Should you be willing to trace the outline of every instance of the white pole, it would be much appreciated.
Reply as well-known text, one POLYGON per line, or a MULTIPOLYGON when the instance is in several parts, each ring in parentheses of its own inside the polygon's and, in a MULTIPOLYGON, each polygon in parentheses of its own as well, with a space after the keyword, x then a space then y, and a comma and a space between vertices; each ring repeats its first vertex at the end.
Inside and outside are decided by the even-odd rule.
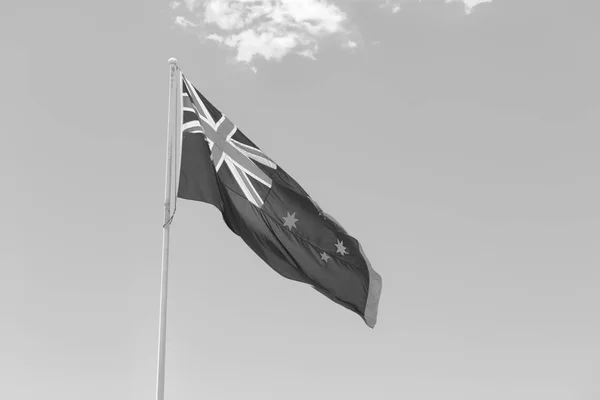
MULTIPOLYGON (((163 235, 162 263, 161 284, 160 314, 159 323, 159 340, 156 395, 156 400, 164 400, 165 363, 166 347, 166 329, 167 307, 168 261, 169 263, 169 245, 171 214, 171 197, 173 190, 172 185, 173 137, 174 139, 172 123, 177 120, 176 113, 174 114, 172 110, 172 100, 176 92, 176 82, 175 78, 177 69, 177 60, 174 58, 169 59, 170 69, 169 103, 168 118, 167 147, 166 176, 165 181, 164 216, 163 235), (175 118, 171 117, 175 114, 175 118)), ((177 98, 174 103, 177 105, 177 98)))

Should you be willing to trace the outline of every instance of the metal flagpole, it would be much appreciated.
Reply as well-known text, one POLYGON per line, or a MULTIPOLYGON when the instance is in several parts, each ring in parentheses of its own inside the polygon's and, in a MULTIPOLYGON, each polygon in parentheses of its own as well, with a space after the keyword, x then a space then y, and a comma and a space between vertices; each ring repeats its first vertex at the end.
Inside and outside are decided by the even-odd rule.
MULTIPOLYGON (((164 400, 165 363, 166 345, 167 294, 169 251, 170 226, 172 218, 171 209, 173 163, 173 152, 174 148, 173 143, 174 136, 173 121, 177 121, 177 112, 173 113, 172 101, 177 91, 176 84, 177 60, 174 58, 169 59, 170 69, 169 103, 168 118, 167 147, 166 176, 165 181, 164 216, 161 281, 160 315, 159 322, 159 339, 156 394, 156 400, 164 400)), ((178 101, 175 97, 175 108, 177 108, 178 101)))

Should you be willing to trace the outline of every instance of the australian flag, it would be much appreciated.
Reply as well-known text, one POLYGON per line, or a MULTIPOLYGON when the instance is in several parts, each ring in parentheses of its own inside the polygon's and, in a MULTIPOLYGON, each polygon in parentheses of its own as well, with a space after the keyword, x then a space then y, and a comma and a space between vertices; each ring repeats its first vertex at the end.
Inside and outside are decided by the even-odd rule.
POLYGON ((177 197, 212 204, 220 210, 228 227, 244 240, 246 244, 274 270, 286 278, 309 284, 330 299, 360 315, 369 327, 374 328, 382 284, 381 276, 373 270, 358 241, 347 233, 339 223, 321 209, 300 185, 251 141, 223 114, 208 101, 184 76, 180 74, 182 125, 181 164, 177 197))

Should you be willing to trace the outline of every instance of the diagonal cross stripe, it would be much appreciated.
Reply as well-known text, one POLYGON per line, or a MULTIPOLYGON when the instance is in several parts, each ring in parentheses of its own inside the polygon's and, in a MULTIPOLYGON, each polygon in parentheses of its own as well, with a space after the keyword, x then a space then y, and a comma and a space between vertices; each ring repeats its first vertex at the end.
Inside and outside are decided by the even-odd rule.
POLYGON ((263 201, 247 176, 250 176, 268 187, 272 185, 272 179, 256 165, 255 161, 274 169, 278 167, 259 149, 236 141, 231 137, 237 132, 237 127, 227 118, 223 115, 215 122, 203 102, 187 79, 183 78, 183 83, 186 87, 188 93, 183 93, 184 110, 194 111, 199 119, 184 123, 184 129, 199 128, 204 134, 211 145, 212 158, 217 172, 224 163, 229 168, 236 181, 248 199, 257 206, 261 208, 263 201))

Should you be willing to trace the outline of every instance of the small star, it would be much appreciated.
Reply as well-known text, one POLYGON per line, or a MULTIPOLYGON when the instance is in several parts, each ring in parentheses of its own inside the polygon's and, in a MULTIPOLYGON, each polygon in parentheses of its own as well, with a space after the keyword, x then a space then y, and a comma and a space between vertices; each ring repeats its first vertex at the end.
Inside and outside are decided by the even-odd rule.
POLYGON ((299 221, 299 220, 295 218, 296 213, 291 214, 288 212, 287 211, 287 216, 282 218, 285 222, 284 221, 284 226, 288 227, 291 231, 292 228, 297 228, 295 224, 299 221))
POLYGON ((335 245, 337 249, 336 252, 336 253, 340 253, 342 255, 348 254, 346 247, 343 245, 343 241, 338 240, 338 241, 335 245))
POLYGON ((321 260, 325 261, 327 263, 330 258, 332 258, 326 253, 324 252, 320 254, 321 256, 321 260))

